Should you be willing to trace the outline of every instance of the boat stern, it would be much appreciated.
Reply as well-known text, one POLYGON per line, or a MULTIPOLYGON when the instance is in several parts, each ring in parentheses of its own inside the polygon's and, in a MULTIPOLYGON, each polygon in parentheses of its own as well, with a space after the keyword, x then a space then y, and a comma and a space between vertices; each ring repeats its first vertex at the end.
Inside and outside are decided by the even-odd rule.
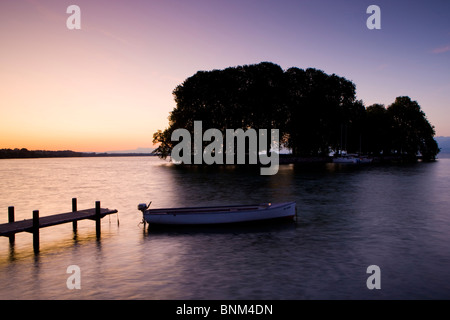
POLYGON ((147 205, 146 203, 141 203, 137 205, 139 206, 136 208, 144 214, 145 212, 150 206, 152 202, 151 202, 147 205))

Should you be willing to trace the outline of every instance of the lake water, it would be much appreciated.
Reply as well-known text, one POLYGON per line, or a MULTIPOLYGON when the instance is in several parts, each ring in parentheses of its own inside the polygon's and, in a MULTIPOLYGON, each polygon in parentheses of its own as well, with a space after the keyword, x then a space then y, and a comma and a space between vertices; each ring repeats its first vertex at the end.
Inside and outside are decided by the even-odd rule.
POLYGON ((96 241, 94 221, 79 221, 77 234, 73 234, 71 223, 40 230, 40 255, 33 254, 31 233, 17 233, 14 247, 10 247, 8 238, 0 237, 0 299, 284 299, 450 299, 450 159, 441 159, 435 162, 404 165, 282 165, 276 176, 260 176, 258 170, 247 170, 243 168, 182 168, 154 157, 120 157, 115 158, 77 158, 0 160, 0 223, 7 222, 8 206, 15 206, 16 220, 31 218, 33 210, 40 210, 41 216, 71 211, 71 198, 78 198, 78 209, 92 208, 99 199, 104 207, 118 209, 119 214, 103 218, 101 239, 96 241), (216 228, 186 228, 179 230, 145 230, 141 223, 142 216, 136 204, 152 200, 152 208, 297 201, 298 221, 251 226, 216 228), (66 283, 70 264, 79 266, 81 273, 81 289, 68 290, 66 283), (368 290, 366 283, 370 264, 379 266, 381 289, 368 290))

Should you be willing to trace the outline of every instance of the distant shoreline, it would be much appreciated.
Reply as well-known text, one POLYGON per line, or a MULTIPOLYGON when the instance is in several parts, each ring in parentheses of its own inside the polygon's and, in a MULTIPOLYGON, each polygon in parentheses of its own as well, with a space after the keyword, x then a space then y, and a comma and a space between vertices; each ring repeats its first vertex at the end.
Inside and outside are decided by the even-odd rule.
MULTIPOLYGON (((105 153, 89 152, 77 152, 69 150, 58 151, 40 150, 14 149, 0 149, 0 159, 27 159, 50 158, 81 158, 104 157, 150 157, 157 156, 157 154, 151 153, 120 153, 116 152, 112 153, 104 152, 105 153)), ((280 164, 311 163, 328 163, 332 162, 332 157, 322 157, 318 156, 306 157, 298 157, 290 155, 281 154, 279 160, 280 164)), ((373 163, 379 163, 406 162, 411 162, 411 158, 408 159, 401 156, 394 156, 389 156, 381 157, 379 156, 373 157, 373 163)), ((442 158, 446 158, 450 157, 450 153, 444 152, 438 153, 437 159, 439 159, 439 154, 442 158)), ((418 156, 416 160, 421 159, 418 156)))
POLYGON ((81 152, 77 152, 69 150, 58 151, 40 150, 14 149, 0 149, 0 159, 25 159, 48 158, 70 158, 93 157, 125 157, 148 156, 157 156, 153 153, 111 153, 81 152))

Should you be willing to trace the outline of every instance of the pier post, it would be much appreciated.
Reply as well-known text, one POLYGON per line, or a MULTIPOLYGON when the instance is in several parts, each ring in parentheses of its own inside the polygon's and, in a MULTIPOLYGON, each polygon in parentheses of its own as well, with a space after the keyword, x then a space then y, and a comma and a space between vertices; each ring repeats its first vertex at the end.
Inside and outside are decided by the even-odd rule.
MULTIPOLYGON (((72 212, 76 212, 77 210, 77 198, 72 198, 72 212)), ((77 230, 77 222, 75 219, 73 222, 73 232, 76 232, 77 230)))
POLYGON ((34 210, 33 213, 33 228, 32 226, 33 232, 33 246, 34 252, 35 254, 39 252, 39 210, 34 210))
MULTIPOLYGON (((9 208, 8 206, 8 223, 16 222, 15 221, 15 211, 14 206, 10 206, 9 208)), ((15 242, 15 234, 9 236, 9 242, 12 246, 15 242)))
POLYGON ((95 212, 96 230, 96 235, 97 239, 99 239, 101 234, 101 226, 100 205, 100 201, 96 201, 95 204, 95 212))

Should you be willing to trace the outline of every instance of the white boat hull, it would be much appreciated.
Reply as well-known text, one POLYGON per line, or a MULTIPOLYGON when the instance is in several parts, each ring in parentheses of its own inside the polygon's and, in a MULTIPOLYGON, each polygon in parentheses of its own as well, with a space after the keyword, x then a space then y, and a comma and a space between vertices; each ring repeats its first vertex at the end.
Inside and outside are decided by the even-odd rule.
POLYGON ((356 164, 361 164, 370 163, 372 162, 372 158, 370 158, 363 156, 359 157, 351 156, 342 156, 334 158, 333 159, 333 163, 343 164, 347 163, 356 164))
POLYGON ((333 163, 359 163, 359 159, 358 158, 348 157, 338 157, 333 159, 333 163))
POLYGON ((210 207, 186 208, 149 209, 143 211, 143 216, 146 222, 150 224, 177 225, 199 225, 220 224, 241 223, 255 221, 259 221, 283 218, 294 218, 296 211, 296 202, 288 202, 290 203, 269 204, 246 206, 232 206, 210 207))

